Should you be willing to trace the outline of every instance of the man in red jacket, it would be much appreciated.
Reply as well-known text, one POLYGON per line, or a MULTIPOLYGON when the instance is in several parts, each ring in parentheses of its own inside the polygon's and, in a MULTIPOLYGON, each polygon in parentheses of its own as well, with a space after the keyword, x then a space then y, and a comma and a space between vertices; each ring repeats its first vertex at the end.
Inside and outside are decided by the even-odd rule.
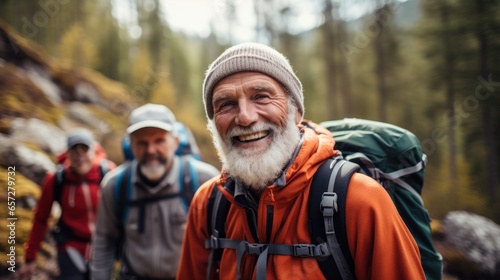
MULTIPOLYGON (((210 130, 223 165, 221 175, 203 184, 195 195, 190 208, 177 279, 331 279, 332 275, 324 275, 312 253, 302 250, 313 242, 308 227, 309 192, 313 176, 318 168, 325 160, 339 154, 334 148, 335 141, 328 131, 319 127, 314 130, 301 124, 304 114, 304 100, 301 83, 285 57, 274 49, 260 44, 244 43, 228 49, 213 62, 207 71, 203 85, 203 100, 210 130), (214 187, 229 202, 226 219, 221 223, 213 216, 208 220, 209 209, 210 201, 221 202, 221 196, 211 196, 214 187), (269 245, 276 249, 272 252, 269 245)), ((355 278, 359 280, 376 279, 392 280, 407 279, 425 279, 416 242, 399 215, 387 192, 375 180, 357 172, 351 178, 346 199, 346 227, 348 246, 354 262, 355 278)), ((331 266, 336 266, 332 259, 331 266)))
POLYGON ((58 263, 60 271, 59 279, 89 279, 88 264, 91 253, 91 242, 95 229, 96 216, 98 204, 100 197, 100 182, 105 172, 115 167, 114 163, 106 159, 106 154, 98 143, 94 139, 89 131, 85 129, 78 129, 68 135, 67 142, 67 150, 60 158, 60 170, 55 173, 48 174, 43 182, 41 196, 37 203, 33 223, 33 227, 25 246, 26 253, 25 262, 20 271, 21 279, 30 279, 33 275, 36 265, 36 256, 47 229, 47 222, 51 212, 53 202, 57 201, 61 208, 61 216, 54 232, 58 251, 58 263))

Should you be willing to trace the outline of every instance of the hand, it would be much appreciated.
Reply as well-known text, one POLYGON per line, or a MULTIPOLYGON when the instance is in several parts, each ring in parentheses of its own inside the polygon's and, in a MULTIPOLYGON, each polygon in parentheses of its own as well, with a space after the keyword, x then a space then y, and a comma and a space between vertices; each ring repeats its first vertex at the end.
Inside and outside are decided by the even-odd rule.
POLYGON ((32 261, 32 262, 23 264, 20 269, 20 280, 30 280, 34 274, 34 272, 36 268, 36 261, 32 261))

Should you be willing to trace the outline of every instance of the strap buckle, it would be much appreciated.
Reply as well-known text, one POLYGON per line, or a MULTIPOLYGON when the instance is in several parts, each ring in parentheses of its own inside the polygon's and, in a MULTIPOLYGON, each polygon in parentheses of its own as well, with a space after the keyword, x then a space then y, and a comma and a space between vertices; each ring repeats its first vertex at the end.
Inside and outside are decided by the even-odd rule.
POLYGON ((293 252, 294 256, 301 257, 310 257, 315 256, 314 247, 308 244, 297 244, 293 246, 293 252))
POLYGON ((220 244, 219 239, 217 236, 211 235, 205 242, 205 248, 208 249, 218 249, 220 248, 220 244))
POLYGON ((266 249, 267 245, 267 244, 249 243, 247 243, 246 249, 246 253, 253 255, 259 255, 266 249))
POLYGON ((319 255, 316 257, 326 257, 331 255, 331 253, 328 244, 325 242, 322 243, 317 245, 316 248, 318 248, 319 252, 319 255))
POLYGON ((338 197, 336 193, 332 192, 324 192, 322 195, 322 200, 320 205, 320 209, 323 214, 324 217, 333 217, 334 213, 338 211, 338 207, 337 202, 338 197))

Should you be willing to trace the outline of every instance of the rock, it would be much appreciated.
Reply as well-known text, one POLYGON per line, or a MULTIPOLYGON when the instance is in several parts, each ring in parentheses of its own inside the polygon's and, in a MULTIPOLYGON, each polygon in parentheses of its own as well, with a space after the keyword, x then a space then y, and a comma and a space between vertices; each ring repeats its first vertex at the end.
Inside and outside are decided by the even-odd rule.
POLYGON ((16 171, 23 174, 26 177, 39 185, 41 185, 47 172, 53 172, 56 170, 56 166, 48 156, 40 152, 34 151, 14 140, 8 138, 8 137, 0 133, 0 165, 5 168, 11 166, 15 167, 16 171))
POLYGON ((474 263, 486 274, 492 276, 500 276, 500 226, 496 224, 491 220, 484 217, 463 211, 454 211, 447 214, 443 221, 443 227, 446 243, 461 253, 467 258, 474 263))
POLYGON ((100 124, 105 123, 105 121, 100 119, 93 114, 92 113, 83 103, 77 102, 73 102, 69 105, 68 110, 68 117, 73 119, 94 129, 98 129, 102 125, 100 124))
POLYGON ((66 133, 56 126, 35 118, 27 119, 18 118, 11 121, 11 138, 17 142, 27 142, 35 144, 43 150, 54 155, 58 155, 66 149, 66 133))
POLYGON ((76 100, 85 103, 97 104, 101 102, 101 95, 96 89, 96 88, 89 83, 88 82, 80 81, 75 86, 75 96, 76 100))
POLYGON ((28 78, 39 88, 40 88, 47 98, 49 100, 56 106, 60 104, 62 100, 61 98, 62 92, 58 85, 52 81, 49 71, 46 67, 34 63, 27 59, 24 63, 23 67, 18 69, 25 72, 28 78))

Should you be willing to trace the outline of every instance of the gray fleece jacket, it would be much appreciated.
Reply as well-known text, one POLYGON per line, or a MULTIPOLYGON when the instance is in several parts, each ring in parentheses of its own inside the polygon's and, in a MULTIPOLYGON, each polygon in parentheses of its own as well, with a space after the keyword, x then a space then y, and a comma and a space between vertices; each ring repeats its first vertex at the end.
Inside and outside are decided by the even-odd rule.
MULTIPOLYGON (((128 214, 124 226, 124 233, 122 265, 122 271, 126 269, 131 270, 140 277, 164 279, 175 278, 177 270, 187 218, 186 210, 181 197, 177 197, 146 204, 145 210, 144 233, 138 231, 139 221, 139 207, 127 207, 128 214), (128 265, 123 266, 123 257, 128 265)), ((103 184, 93 244, 93 254, 91 266, 91 279, 96 280, 107 280, 111 279, 114 267, 116 249, 119 245, 120 233, 119 226, 121 217, 116 217, 114 196, 116 180, 120 171, 126 168, 117 168, 103 180, 103 184)), ((179 178, 179 173, 182 168, 180 158, 176 157, 170 171, 160 184, 153 188, 149 187, 141 181, 137 173, 137 161, 131 161, 132 200, 149 196, 160 196, 168 194, 178 193, 180 189, 179 178)), ((197 173, 198 180, 200 185, 209 179, 221 173, 211 165, 195 160, 193 165, 197 173)))

